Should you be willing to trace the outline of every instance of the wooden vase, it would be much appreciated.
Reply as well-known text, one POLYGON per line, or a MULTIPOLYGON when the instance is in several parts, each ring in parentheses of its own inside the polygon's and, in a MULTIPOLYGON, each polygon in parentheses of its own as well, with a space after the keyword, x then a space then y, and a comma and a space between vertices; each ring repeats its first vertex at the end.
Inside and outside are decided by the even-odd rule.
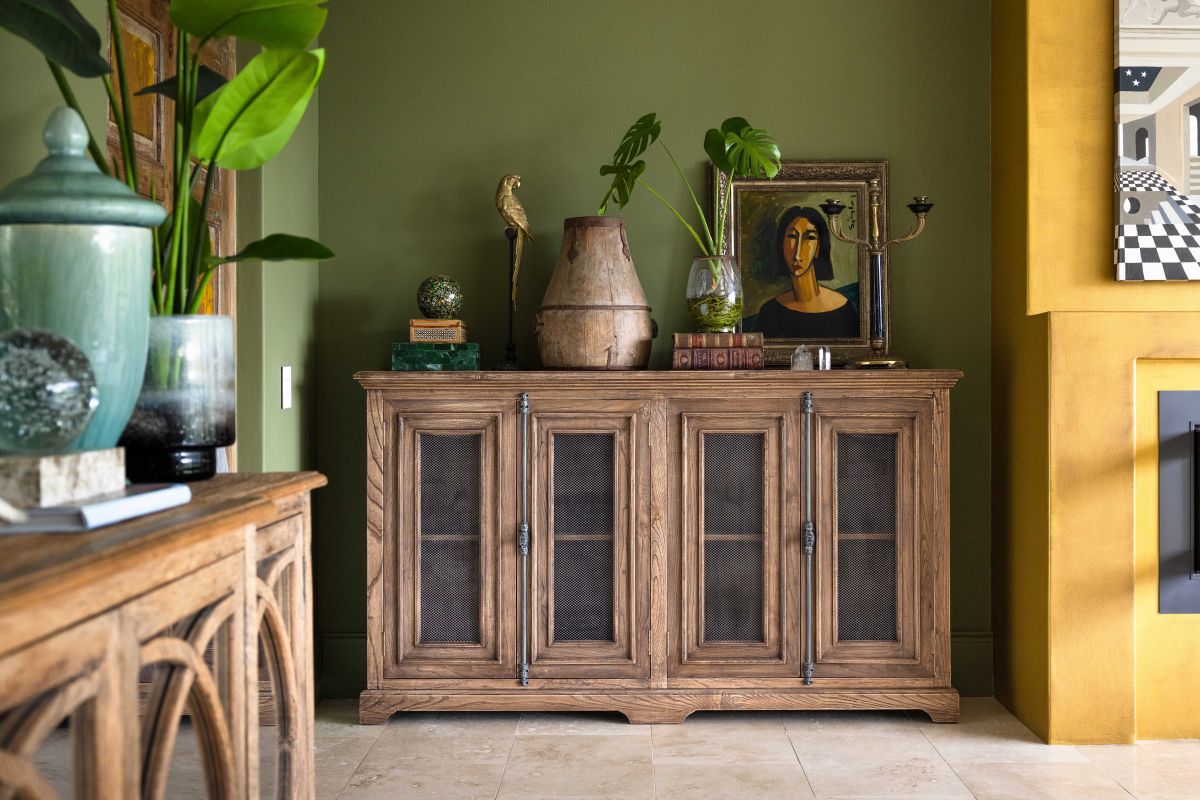
POLYGON ((550 369, 630 370, 647 368, 656 330, 648 303, 631 258, 624 220, 616 217, 589 216, 565 219, 561 251, 535 323, 542 365, 550 369))

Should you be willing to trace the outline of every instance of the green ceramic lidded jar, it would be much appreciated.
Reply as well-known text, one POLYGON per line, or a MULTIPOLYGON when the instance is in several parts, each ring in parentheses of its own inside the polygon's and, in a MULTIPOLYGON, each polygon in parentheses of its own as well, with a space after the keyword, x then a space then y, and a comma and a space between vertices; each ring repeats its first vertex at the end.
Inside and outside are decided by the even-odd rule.
POLYGON ((48 120, 42 135, 49 153, 29 175, 0 190, 0 331, 16 328, 49 330, 67 338, 86 354, 94 371, 99 403, 90 422, 69 450, 114 447, 130 416, 142 384, 147 354, 153 239, 151 229, 164 221, 166 213, 160 205, 142 198, 124 184, 101 173, 87 153, 89 134, 81 117, 72 109, 58 108, 48 120))

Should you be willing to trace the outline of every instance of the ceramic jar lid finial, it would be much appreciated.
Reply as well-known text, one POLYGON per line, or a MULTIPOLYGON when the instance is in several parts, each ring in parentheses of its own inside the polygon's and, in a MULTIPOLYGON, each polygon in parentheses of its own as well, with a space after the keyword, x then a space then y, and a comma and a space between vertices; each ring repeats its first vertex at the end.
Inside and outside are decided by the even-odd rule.
POLYGON ((43 140, 50 155, 61 156, 83 157, 87 148, 89 136, 86 126, 79 114, 72 109, 63 107, 54 110, 43 128, 43 140))
POLYGON ((166 212, 163 207, 138 195, 122 182, 103 174, 88 154, 89 133, 84 121, 74 109, 61 107, 51 114, 43 129, 43 138, 48 154, 28 176, 16 180, 0 191, 0 224, 58 224, 117 225, 135 227, 155 227, 165 219, 166 212))

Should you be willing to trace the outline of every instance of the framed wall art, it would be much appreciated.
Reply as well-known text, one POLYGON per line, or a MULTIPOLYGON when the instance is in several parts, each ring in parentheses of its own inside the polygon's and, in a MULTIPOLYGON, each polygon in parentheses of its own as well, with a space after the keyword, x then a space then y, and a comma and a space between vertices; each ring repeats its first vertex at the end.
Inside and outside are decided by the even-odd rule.
MULTIPOLYGON (((888 165, 886 161, 785 161, 774 180, 733 178, 733 202, 729 204, 721 253, 736 256, 741 272, 744 296, 742 330, 764 333, 766 365, 787 366, 792 351, 799 345, 831 347, 835 363, 871 356, 870 329, 871 273, 867 249, 836 240, 830 233, 829 219, 820 206, 831 198, 847 207, 840 214, 841 230, 850 238, 861 238, 860 226, 866 226, 869 182, 877 179, 883 192, 881 227, 886 240, 888 165)), ((888 317, 887 264, 885 252, 881 284, 883 320, 888 317)), ((725 189, 724 178, 709 166, 714 199, 725 189)), ((890 350, 890 342, 883 343, 885 352, 890 350)))
POLYGON ((1189 0, 1116 0, 1117 55, 1114 85, 1116 118, 1115 235, 1114 255, 1117 281, 1200 280, 1200 3, 1189 0))

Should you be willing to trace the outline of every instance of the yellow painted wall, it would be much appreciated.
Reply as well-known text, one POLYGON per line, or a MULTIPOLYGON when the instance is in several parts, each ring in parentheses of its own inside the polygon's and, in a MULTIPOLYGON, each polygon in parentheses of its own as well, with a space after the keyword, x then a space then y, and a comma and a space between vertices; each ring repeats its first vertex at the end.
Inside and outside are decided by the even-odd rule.
POLYGON ((992 245, 993 267, 992 294, 993 547, 993 617, 996 694, 1043 738, 1049 732, 1048 541, 1048 356, 1046 316, 1026 316, 1026 279, 1030 228, 1028 217, 1028 111, 1026 101, 1026 30, 1024 13, 1010 13, 1023 4, 992 4, 992 159, 992 245))
MULTIPOLYGON (((1169 735, 1200 736, 1200 712, 1167 700, 1166 692, 1200 688, 1196 663, 1200 632, 1179 620, 1165 620, 1142 604, 1143 593, 1156 590, 1157 575, 1145 571, 1146 546, 1134 547, 1152 523, 1135 513, 1135 366, 1151 358, 1200 381, 1200 312, 1200 283, 1117 284, 1112 263, 1113 143, 1112 91, 1113 7, 1111 0, 1067 4, 1025 0, 993 2, 993 418, 997 695, 1041 737, 1060 743, 1120 742, 1169 735)), ((1146 487, 1139 481, 1136 498, 1140 508, 1146 487)))
POLYGON ((1135 531, 1136 577, 1135 600, 1136 734, 1138 739, 1190 738, 1200 737, 1200 615, 1158 614, 1158 391, 1200 390, 1200 360, 1174 360, 1138 359, 1135 368, 1136 425, 1135 430, 1135 531))

